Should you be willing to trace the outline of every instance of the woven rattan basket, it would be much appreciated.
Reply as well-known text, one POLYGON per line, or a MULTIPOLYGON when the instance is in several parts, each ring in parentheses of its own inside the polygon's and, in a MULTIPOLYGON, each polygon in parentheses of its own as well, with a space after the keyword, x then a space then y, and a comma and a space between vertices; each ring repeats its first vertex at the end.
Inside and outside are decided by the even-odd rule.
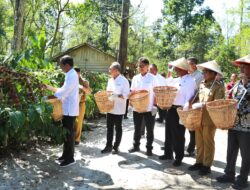
POLYGON ((113 110, 114 106, 114 100, 113 100, 110 98, 112 94, 111 92, 104 91, 100 91, 94 94, 94 95, 97 106, 101 114, 102 113, 107 113, 113 110))
POLYGON ((129 100, 132 106, 135 110, 135 111, 140 113, 147 112, 147 110, 149 103, 149 92, 145 90, 141 90, 141 91, 136 92, 132 94, 129 96, 129 100))
POLYGON ((237 102, 236 100, 228 99, 225 100, 221 99, 222 100, 217 100, 210 102, 206 103, 206 108, 212 120, 216 127, 216 128, 223 129, 229 129, 233 127, 234 125, 237 113, 237 109, 236 104, 237 106, 237 102))
POLYGON ((52 117, 54 121, 58 121, 62 119, 63 117, 63 113, 62 104, 61 100, 59 100, 55 98, 51 99, 48 99, 47 102, 52 104, 53 108, 53 110, 52 117))
POLYGON ((171 107, 173 103, 177 93, 177 89, 175 87, 165 86, 157 86, 159 87, 155 87, 154 90, 156 101, 157 106, 161 108, 162 109, 167 109, 171 107))
POLYGON ((184 112, 182 108, 178 108, 177 111, 181 121, 185 127, 186 128, 191 131, 193 131, 201 127, 202 117, 202 108, 190 109, 185 111, 184 112))

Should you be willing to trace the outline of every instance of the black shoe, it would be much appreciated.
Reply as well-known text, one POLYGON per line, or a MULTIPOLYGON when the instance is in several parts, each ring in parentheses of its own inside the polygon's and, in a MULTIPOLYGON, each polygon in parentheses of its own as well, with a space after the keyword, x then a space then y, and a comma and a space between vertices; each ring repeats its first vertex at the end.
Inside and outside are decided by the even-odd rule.
POLYGON ((75 146, 78 146, 80 143, 81 142, 75 141, 75 146))
POLYGON ((199 174, 199 175, 203 175, 201 176, 207 175, 211 173, 211 168, 206 166, 204 166, 200 169, 199 174))
POLYGON ((171 156, 166 155, 163 155, 158 157, 160 160, 173 160, 173 157, 171 156))
POLYGON ((113 152, 112 151, 112 147, 110 147, 106 146, 101 152, 102 154, 107 153, 113 152))
POLYGON ((113 147, 112 155, 113 154, 118 154, 120 152, 118 147, 113 147))
POLYGON ((72 160, 67 160, 63 161, 60 165, 60 167, 66 167, 72 165, 76 163, 74 159, 72 160))
POLYGON ((181 165, 182 163, 182 161, 180 160, 176 160, 173 162, 173 166, 177 167, 181 165))
POLYGON ((189 167, 188 170, 191 171, 195 171, 200 170, 203 166, 203 164, 199 163, 195 163, 195 164, 189 167))
POLYGON ((138 152, 140 151, 140 148, 138 147, 134 147, 128 150, 129 153, 138 152))
POLYGON ((159 123, 163 123, 163 119, 157 118, 155 121, 159 123))
POLYGON ((56 160, 60 162, 62 162, 66 159, 62 156, 56 159, 56 160))
POLYGON ((146 153, 147 156, 152 156, 153 154, 152 155, 152 150, 147 150, 146 153))
POLYGON ((184 156, 187 157, 194 157, 195 156, 195 152, 194 151, 190 152, 186 151, 185 152, 184 156))
POLYGON ((221 183, 233 183, 235 181, 235 177, 233 177, 235 176, 231 177, 227 175, 223 175, 218 177, 217 176, 216 180, 221 183))
POLYGON ((240 179, 237 179, 232 186, 232 188, 239 190, 241 190, 247 188, 249 185, 247 181, 244 181, 240 179))

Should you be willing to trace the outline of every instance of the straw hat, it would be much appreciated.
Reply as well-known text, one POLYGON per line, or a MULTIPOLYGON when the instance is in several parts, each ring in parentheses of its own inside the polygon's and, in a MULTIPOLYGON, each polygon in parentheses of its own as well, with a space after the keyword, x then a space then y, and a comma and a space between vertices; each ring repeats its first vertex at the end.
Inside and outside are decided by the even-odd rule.
POLYGON ((189 67, 189 66, 186 59, 184 57, 179 59, 169 63, 169 65, 171 65, 180 69, 182 69, 188 71, 189 67))
POLYGON ((250 64, 250 54, 246 56, 238 59, 233 62, 234 65, 239 66, 241 65, 239 64, 250 64))
POLYGON ((198 68, 202 70, 204 69, 208 69, 213 71, 222 75, 222 73, 220 67, 214 59, 213 61, 205 62, 207 63, 198 64, 197 67, 198 68))

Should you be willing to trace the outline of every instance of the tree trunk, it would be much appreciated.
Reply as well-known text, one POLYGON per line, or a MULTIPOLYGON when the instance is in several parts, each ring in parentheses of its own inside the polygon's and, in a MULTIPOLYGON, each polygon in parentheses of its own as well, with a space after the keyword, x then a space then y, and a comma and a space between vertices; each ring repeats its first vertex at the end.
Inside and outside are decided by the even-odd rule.
POLYGON ((13 53, 18 53, 22 51, 23 43, 24 26, 24 22, 25 6, 26 0, 15 0, 14 17, 14 34, 13 38, 12 47, 11 48, 13 53))
POLYGON ((59 10, 58 15, 56 21, 56 26, 53 37, 52 38, 51 47, 50 58, 52 59, 54 51, 55 43, 57 36, 57 32, 58 34, 60 19, 61 13, 59 10))
POLYGON ((125 68, 125 64, 127 61, 127 57, 128 39, 128 28, 129 12, 130 0, 123 0, 122 13, 121 34, 120 32, 120 43, 119 48, 118 61, 121 65, 122 72, 124 72, 125 68))

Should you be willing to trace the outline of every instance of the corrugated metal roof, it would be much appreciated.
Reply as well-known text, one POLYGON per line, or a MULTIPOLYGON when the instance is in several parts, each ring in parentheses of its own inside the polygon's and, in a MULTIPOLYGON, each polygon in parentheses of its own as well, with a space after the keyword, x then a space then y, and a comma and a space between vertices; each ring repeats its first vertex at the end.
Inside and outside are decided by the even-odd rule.
POLYGON ((92 49, 94 49, 94 50, 109 56, 115 59, 116 59, 116 57, 112 55, 102 51, 91 45, 87 43, 83 43, 81 44, 80 44, 76 46, 70 48, 65 51, 58 54, 52 57, 52 61, 58 61, 59 58, 65 55, 70 53, 71 52, 80 48, 84 46, 86 46, 92 49))

